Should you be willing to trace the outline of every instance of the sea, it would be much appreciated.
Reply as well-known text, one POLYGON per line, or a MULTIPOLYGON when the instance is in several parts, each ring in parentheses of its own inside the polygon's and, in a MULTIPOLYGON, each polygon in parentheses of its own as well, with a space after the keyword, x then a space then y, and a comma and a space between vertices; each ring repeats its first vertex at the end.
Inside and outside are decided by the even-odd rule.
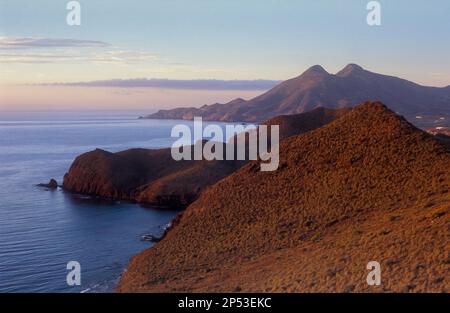
POLYGON ((47 182, 54 177, 61 185, 64 175, 77 155, 99 148, 114 152, 136 147, 149 148, 169 147, 177 138, 170 137, 173 125, 184 124, 192 128, 192 122, 175 120, 156 120, 138 119, 139 113, 118 111, 100 112, 42 112, 0 112, 0 292, 113 292, 115 286, 131 257, 143 250, 151 247, 152 243, 141 240, 141 236, 148 233, 161 233, 163 227, 175 217, 177 211, 159 209, 128 202, 111 201, 68 193, 61 189, 50 190, 35 185, 47 182), (73 260, 80 265, 80 285, 73 285, 72 267, 68 266, 73 260))

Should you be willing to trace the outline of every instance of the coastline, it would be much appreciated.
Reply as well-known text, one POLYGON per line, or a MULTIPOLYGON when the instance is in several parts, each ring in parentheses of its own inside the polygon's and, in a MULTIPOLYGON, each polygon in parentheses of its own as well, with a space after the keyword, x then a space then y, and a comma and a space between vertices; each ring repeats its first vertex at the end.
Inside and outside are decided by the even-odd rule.
POLYGON ((252 164, 248 164, 210 188, 185 210, 180 220, 162 241, 132 258, 116 289, 119 292, 406 292, 437 292, 445 290, 446 284, 442 278, 445 272, 441 257, 445 247, 445 217, 448 212, 449 172, 444 170, 450 161, 448 147, 434 137, 420 130, 379 103, 366 103, 324 126, 301 135, 289 137, 282 142, 281 164, 286 164, 280 171, 264 173, 252 171, 252 164), (372 289, 361 276, 368 260, 376 259, 387 273, 385 286, 372 289), (435 269, 435 273, 420 272, 416 277, 407 276, 408 268, 422 267, 435 269), (321 185, 328 182, 320 177, 337 177, 336 188, 328 189, 321 185), (406 168, 415 168, 413 178, 405 176, 406 168), (399 252, 400 246, 407 250, 407 256, 399 252), (397 190, 400 180, 406 189, 397 190), (394 270, 392 261, 402 265, 394 270), (290 193, 296 198, 289 202, 290 193), (387 151, 397 151, 386 156, 387 151), (433 281, 429 285, 422 281, 433 281), (426 184, 437 179, 436 183, 426 184))

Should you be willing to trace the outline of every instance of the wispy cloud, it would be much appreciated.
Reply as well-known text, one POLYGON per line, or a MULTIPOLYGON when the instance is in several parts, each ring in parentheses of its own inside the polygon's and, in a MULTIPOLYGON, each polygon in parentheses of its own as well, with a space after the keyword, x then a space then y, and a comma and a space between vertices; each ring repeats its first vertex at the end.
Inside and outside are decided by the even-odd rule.
POLYGON ((159 59, 155 54, 144 51, 124 50, 102 41, 94 40, 66 39, 19 37, 0 37, 0 63, 21 63, 25 64, 44 63, 61 63, 65 64, 72 63, 119 64, 126 64, 153 61, 159 59))
POLYGON ((87 40, 60 38, 42 38, 20 37, 0 37, 0 63, 23 63, 27 64, 40 63, 85 63, 108 64, 124 64, 142 62, 154 61, 158 59, 156 55, 145 51, 122 50, 105 42, 97 40, 87 40))
POLYGON ((91 40, 70 39, 64 38, 42 38, 20 37, 0 37, 0 49, 15 49, 38 48, 67 47, 107 47, 111 45, 103 41, 91 40))
POLYGON ((280 81, 270 80, 207 80, 183 80, 161 79, 155 79, 137 78, 135 79, 122 79, 104 80, 84 82, 46 84, 43 85, 64 86, 93 87, 109 87, 132 88, 144 87, 155 88, 187 89, 210 90, 268 90, 280 81))
POLYGON ((69 51, 60 51, 31 53, 25 52, 5 53, 0 53, 0 63, 21 63, 25 64, 54 63, 69 63, 73 64, 80 63, 109 64, 125 64, 154 61, 159 58, 154 54, 142 51, 112 50, 110 51, 89 52, 69 51))

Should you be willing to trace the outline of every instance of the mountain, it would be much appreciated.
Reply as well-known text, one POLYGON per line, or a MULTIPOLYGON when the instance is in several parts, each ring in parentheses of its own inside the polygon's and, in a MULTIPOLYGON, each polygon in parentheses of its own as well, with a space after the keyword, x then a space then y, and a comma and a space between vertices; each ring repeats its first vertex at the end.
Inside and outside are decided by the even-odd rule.
POLYGON ((305 112, 318 107, 337 108, 351 107, 365 101, 381 101, 397 113, 407 116, 414 116, 420 114, 450 114, 450 86, 443 88, 422 86, 400 78, 370 72, 355 64, 350 64, 336 74, 330 74, 319 65, 313 66, 297 77, 283 82, 261 95, 247 101, 240 98, 224 104, 205 105, 199 108, 181 108, 169 110, 161 110, 146 117, 152 119, 191 119, 195 116, 202 116, 204 120, 255 122, 260 122, 278 115, 296 114, 305 112))
MULTIPOLYGON (((230 174, 245 164, 245 161, 176 161, 172 158, 170 148, 164 149, 132 149, 114 153, 99 149, 85 153, 77 157, 64 177, 63 188, 73 192, 119 200, 130 200, 153 205, 177 208, 183 208, 196 199, 202 190, 230 174)), ((280 139, 296 134, 303 133, 322 126, 345 113, 346 109, 336 111, 329 109, 320 108, 303 114, 288 116, 280 116, 265 122, 266 125, 280 125, 280 139)), ((246 138, 237 136, 238 140, 246 138)), ((191 151, 195 150, 191 145, 191 151)))
POLYGON ((211 186, 177 218, 173 227, 161 242, 132 258, 117 287, 117 291, 124 292, 313 292, 449 292, 448 270, 450 262, 448 232, 450 208, 450 149, 432 136, 418 129, 380 103, 366 103, 356 107, 326 125, 303 134, 290 136, 280 143, 280 169, 272 172, 260 172, 258 161, 249 162, 234 173, 211 186), (365 280, 369 272, 366 267, 370 261, 378 261, 381 267, 381 286, 369 286, 365 280))

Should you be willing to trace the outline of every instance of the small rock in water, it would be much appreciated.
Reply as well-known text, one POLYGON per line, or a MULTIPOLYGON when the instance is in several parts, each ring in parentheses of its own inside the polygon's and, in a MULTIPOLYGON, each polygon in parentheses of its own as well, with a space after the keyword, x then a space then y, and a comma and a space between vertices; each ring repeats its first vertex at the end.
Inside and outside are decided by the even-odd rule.
POLYGON ((51 179, 48 184, 41 184, 43 183, 36 185, 40 187, 45 187, 51 189, 57 189, 58 185, 57 181, 55 179, 51 179))

